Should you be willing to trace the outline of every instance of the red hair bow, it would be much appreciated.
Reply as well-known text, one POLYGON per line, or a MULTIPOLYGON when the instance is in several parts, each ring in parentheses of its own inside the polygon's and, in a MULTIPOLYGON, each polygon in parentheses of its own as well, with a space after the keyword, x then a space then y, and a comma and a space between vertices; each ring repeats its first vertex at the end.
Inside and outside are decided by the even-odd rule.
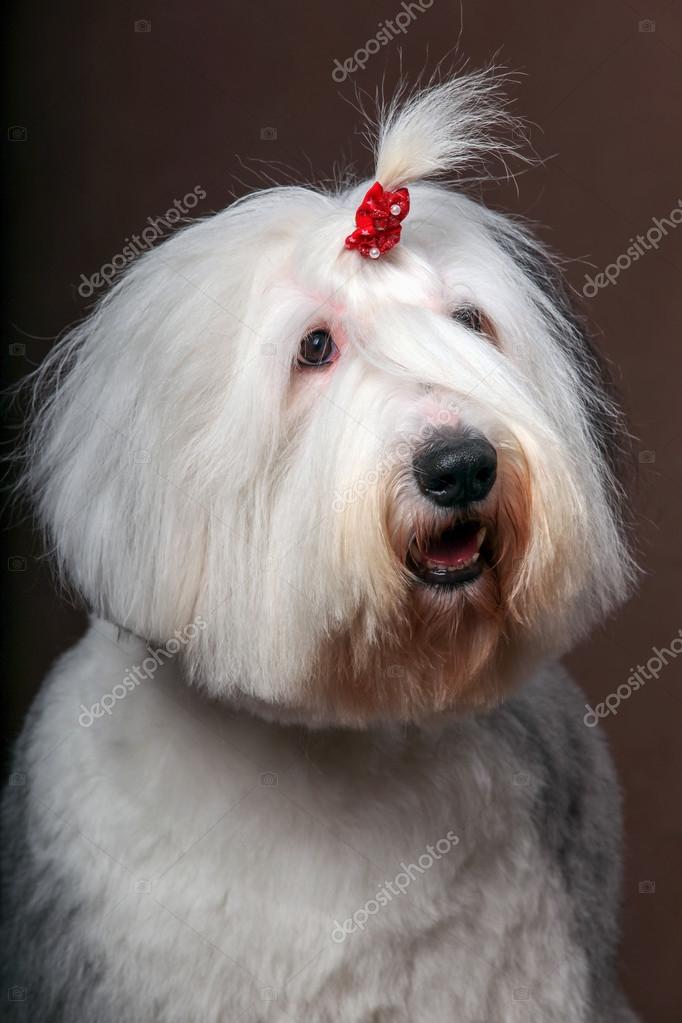
POLYGON ((345 245, 347 249, 358 249, 362 256, 375 259, 392 248, 399 242, 401 234, 401 223, 408 213, 411 205, 407 188, 401 188, 394 192, 386 192, 378 181, 368 191, 356 212, 355 220, 356 228, 353 233, 346 238, 345 245))

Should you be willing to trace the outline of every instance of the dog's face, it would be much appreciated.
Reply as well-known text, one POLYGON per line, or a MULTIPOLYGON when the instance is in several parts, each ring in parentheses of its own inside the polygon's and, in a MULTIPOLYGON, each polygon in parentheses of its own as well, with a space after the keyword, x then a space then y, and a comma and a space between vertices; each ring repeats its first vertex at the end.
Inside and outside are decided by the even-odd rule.
POLYGON ((410 186, 412 209, 399 246, 374 261, 342 247, 367 184, 333 196, 291 187, 257 194, 208 221, 190 227, 138 262, 71 342, 70 371, 39 419, 30 477, 63 565, 97 612, 142 635, 160 641, 201 614, 207 623, 183 654, 189 674, 212 693, 241 699, 272 714, 353 723, 380 718, 414 720, 445 709, 465 709, 494 702, 537 657, 560 651, 624 595, 630 568, 620 535, 618 495, 607 450, 620 421, 601 388, 594 359, 555 290, 546 259, 520 228, 444 187, 420 183, 410 186))

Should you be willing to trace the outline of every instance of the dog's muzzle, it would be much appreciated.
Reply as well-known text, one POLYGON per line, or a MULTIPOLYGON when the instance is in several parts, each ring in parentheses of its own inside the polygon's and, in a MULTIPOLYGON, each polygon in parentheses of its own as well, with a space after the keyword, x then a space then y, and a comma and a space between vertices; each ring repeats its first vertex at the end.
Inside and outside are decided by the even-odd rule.
POLYGON ((488 524, 478 512, 480 504, 488 497, 496 481, 497 455, 494 447, 481 434, 439 434, 413 457, 413 470, 420 493, 439 509, 432 533, 416 536, 409 548, 407 567, 421 581, 432 585, 453 587, 477 579, 482 573, 492 541, 488 524), (447 518, 442 513, 452 511, 451 517, 447 518))

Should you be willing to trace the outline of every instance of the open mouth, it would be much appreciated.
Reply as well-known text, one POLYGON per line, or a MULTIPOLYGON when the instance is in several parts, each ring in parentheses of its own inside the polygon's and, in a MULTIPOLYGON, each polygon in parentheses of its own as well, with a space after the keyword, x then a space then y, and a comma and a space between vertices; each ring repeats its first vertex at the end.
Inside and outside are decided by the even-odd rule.
POLYGON ((456 586, 477 579, 482 573, 485 562, 484 544, 488 528, 478 520, 469 520, 455 523, 436 535, 419 540, 415 538, 410 545, 407 558, 407 567, 419 580, 430 585, 447 586, 456 586))

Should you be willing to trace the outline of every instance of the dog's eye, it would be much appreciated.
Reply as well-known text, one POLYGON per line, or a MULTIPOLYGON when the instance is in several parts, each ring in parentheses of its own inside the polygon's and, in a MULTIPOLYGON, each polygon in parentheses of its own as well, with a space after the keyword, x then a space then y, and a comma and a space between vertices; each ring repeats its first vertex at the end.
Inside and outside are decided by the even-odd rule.
POLYGON ((465 327, 479 334, 489 336, 493 336, 491 325, 489 320, 481 310, 473 306, 463 306, 452 312, 452 318, 465 327))
POLYGON ((338 353, 337 347, 330 333, 324 330, 314 330, 305 336, 300 343, 297 362, 300 367, 320 367, 330 364, 335 358, 338 353))

